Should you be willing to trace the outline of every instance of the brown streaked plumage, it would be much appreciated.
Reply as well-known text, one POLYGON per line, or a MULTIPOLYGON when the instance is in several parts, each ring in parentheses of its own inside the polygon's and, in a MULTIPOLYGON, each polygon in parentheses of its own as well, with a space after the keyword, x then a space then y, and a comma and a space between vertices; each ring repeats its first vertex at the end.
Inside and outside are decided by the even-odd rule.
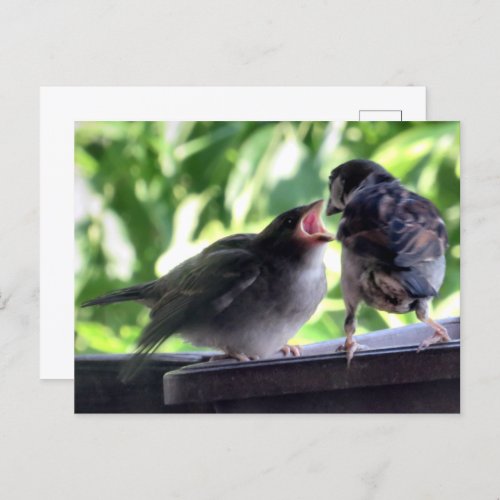
POLYGON ((428 200, 408 190, 381 166, 373 162, 365 160, 352 160, 334 169, 330 176, 330 197, 327 209, 327 215, 343 212, 336 237, 342 244, 342 275, 341 282, 346 311, 345 328, 346 338, 345 346, 349 363, 355 351, 361 347, 354 340, 356 310, 361 302, 377 309, 393 313, 403 313, 415 311, 418 319, 431 325, 435 331, 434 335, 422 342, 420 350, 434 343, 449 340, 446 330, 428 317, 428 303, 438 292, 444 279, 447 232, 443 221, 434 205, 428 200))

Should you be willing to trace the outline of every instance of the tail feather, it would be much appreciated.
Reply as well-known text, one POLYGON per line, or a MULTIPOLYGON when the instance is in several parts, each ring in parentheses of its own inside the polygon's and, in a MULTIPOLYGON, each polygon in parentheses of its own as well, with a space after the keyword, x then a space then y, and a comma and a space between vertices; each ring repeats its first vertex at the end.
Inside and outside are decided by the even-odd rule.
POLYGON ((127 384, 132 381, 141 370, 146 362, 150 360, 149 354, 157 349, 164 339, 160 339, 159 341, 139 346, 135 353, 126 361, 120 370, 118 378, 123 384, 127 384))
POLYGON ((142 352, 137 352, 132 355, 124 364, 120 370, 118 377, 123 384, 127 384, 135 379, 137 375, 141 370, 143 366, 149 359, 148 353, 146 351, 142 352))
POLYGON ((141 369, 148 357, 146 353, 134 353, 124 364, 120 370, 118 378, 122 384, 127 384, 132 381, 141 369))
POLYGON ((151 285, 155 282, 149 282, 151 283, 142 284, 114 291, 85 302, 80 306, 83 308, 98 305, 104 305, 126 301, 141 300, 150 298, 151 285))
MULTIPOLYGON (((142 333, 137 350, 124 364, 119 373, 119 379, 125 384, 133 380, 138 373, 149 358, 148 354, 156 350, 159 346, 172 332, 167 333, 163 332, 162 335, 156 335, 156 324, 151 322, 142 333), (151 328, 155 335, 149 335, 151 328)), ((114 291, 99 297, 90 300, 83 303, 80 307, 88 307, 98 305, 104 305, 121 302, 130 301, 140 301, 151 308, 160 297, 156 280, 146 283, 114 291)))
POLYGON ((413 272, 401 272, 400 276, 402 283, 406 290, 410 293, 412 297, 416 298, 420 298, 433 297, 437 295, 437 291, 433 288, 426 278, 414 271, 413 272))

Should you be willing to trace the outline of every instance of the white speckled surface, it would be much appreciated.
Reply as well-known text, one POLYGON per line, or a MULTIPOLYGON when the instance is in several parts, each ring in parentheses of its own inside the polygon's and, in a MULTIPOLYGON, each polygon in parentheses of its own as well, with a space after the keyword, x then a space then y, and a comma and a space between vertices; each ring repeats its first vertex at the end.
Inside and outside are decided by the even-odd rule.
POLYGON ((2 6, 0 42, 0 256, 0 498, 15 499, 160 498, 164 499, 303 498, 381 499, 462 498, 495 499, 500 497, 500 378, 498 320, 500 181, 499 101, 500 67, 498 63, 500 4, 496 1, 349 1, 187 2, 33 1, 20 0, 2 6), (40 85, 426 85, 429 119, 462 120, 462 253, 463 257, 462 378, 462 416, 353 416, 343 415, 290 416, 74 415, 72 382, 38 380, 38 97, 40 85))

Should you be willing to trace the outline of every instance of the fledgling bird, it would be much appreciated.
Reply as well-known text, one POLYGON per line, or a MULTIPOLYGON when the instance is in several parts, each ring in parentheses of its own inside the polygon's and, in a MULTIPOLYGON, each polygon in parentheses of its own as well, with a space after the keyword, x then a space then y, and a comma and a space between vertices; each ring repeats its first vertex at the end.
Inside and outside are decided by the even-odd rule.
POLYGON ((445 271, 445 251, 447 247, 447 233, 445 225, 436 208, 430 201, 408 190, 378 163, 365 160, 351 160, 337 167, 332 171, 329 180, 330 196, 327 207, 327 215, 343 212, 336 237, 342 243, 341 274, 341 286, 346 309, 344 328, 346 339, 344 347, 349 365, 355 351, 362 348, 354 339, 357 309, 361 301, 376 309, 393 313, 403 313, 414 311, 419 320, 428 324, 434 329, 434 334, 421 343, 419 351, 435 343, 450 340, 446 329, 428 316, 429 302, 438 292, 443 282, 445 271))
POLYGON ((220 349, 228 356, 242 361, 267 357, 281 350, 286 354, 301 355, 297 346, 287 346, 287 342, 311 316, 326 293, 327 287, 323 257, 326 244, 335 237, 326 231, 321 219, 322 200, 293 209, 278 216, 259 234, 238 234, 220 239, 195 256, 188 259, 157 280, 119 290, 86 302, 83 307, 134 300, 149 307, 151 320, 142 332, 136 353, 124 368, 120 377, 125 382, 133 378, 145 358, 144 354, 154 351, 172 334, 177 333, 194 345, 220 349))

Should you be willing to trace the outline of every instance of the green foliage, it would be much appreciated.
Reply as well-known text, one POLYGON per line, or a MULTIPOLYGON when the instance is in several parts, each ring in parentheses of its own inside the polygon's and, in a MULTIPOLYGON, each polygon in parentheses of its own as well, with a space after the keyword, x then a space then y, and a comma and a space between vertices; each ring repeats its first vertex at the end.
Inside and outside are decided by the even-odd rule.
MULTIPOLYGON (((337 123, 315 122, 193 122, 171 123, 149 122, 78 123, 75 136, 76 237, 76 352, 132 352, 139 333, 148 320, 147 309, 132 303, 80 310, 79 305, 85 300, 115 289, 155 278, 217 239, 233 233, 259 231, 276 215, 290 208, 327 196, 327 179, 332 168, 349 159, 368 158, 379 162, 411 189, 432 200, 440 210, 447 225, 450 241, 446 279, 439 296, 434 302, 434 316, 443 317, 459 314, 459 188, 459 125, 453 122, 353 122, 337 123)), ((293 340, 297 343, 315 342, 342 336, 343 306, 339 285, 340 269, 340 244, 336 241, 330 245, 325 258, 330 291, 314 316, 293 340)), ((358 332, 363 332, 415 322, 414 314, 388 315, 365 307, 360 311, 358 332)), ((174 351, 194 349, 175 336, 165 343, 162 350, 174 351)), ((339 215, 325 221, 334 233, 339 215)))

